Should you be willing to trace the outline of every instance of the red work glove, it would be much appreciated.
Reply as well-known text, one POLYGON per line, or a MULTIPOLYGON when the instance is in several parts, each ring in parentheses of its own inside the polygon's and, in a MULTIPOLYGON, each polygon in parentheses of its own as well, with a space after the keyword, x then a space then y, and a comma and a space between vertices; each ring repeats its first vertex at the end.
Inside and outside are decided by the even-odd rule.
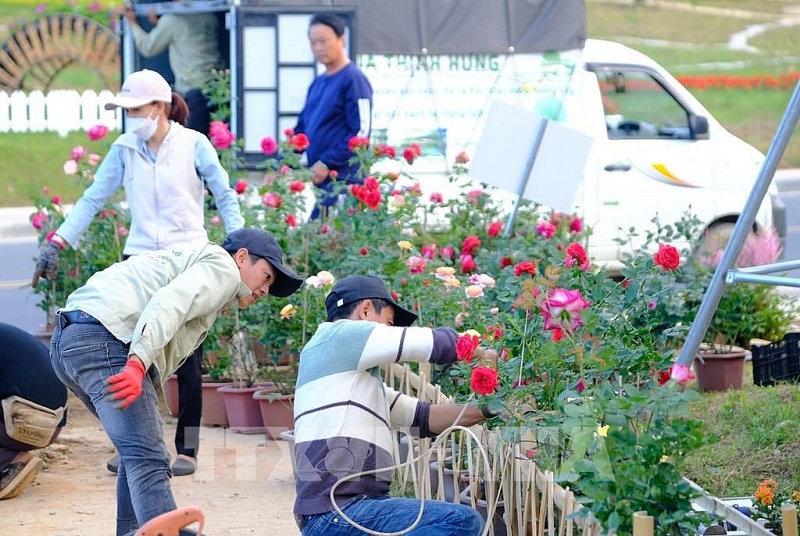
POLYGON ((122 400, 122 402, 116 405, 117 409, 125 409, 131 405, 142 393, 142 384, 146 371, 141 361, 137 358, 131 358, 127 362, 123 370, 119 373, 108 378, 109 392, 114 393, 113 400, 122 400))

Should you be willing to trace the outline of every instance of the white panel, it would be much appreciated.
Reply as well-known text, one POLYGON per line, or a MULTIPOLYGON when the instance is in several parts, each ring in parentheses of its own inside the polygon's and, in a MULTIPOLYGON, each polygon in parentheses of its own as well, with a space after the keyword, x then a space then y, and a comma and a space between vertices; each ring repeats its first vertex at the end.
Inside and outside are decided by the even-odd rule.
POLYGON ((243 89, 254 88, 275 88, 277 75, 276 46, 275 27, 252 26, 243 28, 243 66, 244 71, 243 82, 243 89))
POLYGON ((271 136, 277 140, 279 135, 275 132, 276 118, 276 96, 274 92, 252 91, 245 91, 243 98, 243 132, 245 143, 245 152, 261 152, 261 140, 266 136, 271 136))
POLYGON ((279 86, 280 90, 279 101, 279 109, 281 113, 299 113, 303 108, 307 91, 315 76, 314 70, 309 67, 283 67, 279 69, 279 86))
MULTIPOLYGON (((285 117, 280 117, 278 125, 280 139, 286 138, 283 133, 287 128, 293 129, 297 123, 297 116, 283 116, 285 117)), ((0 97, 3 95, 0 93, 0 97)))
POLYGON ((279 43, 279 61, 283 63, 287 62, 298 63, 306 63, 313 62, 314 59, 308 38, 308 25, 311 19, 311 15, 278 15, 278 21, 279 43))

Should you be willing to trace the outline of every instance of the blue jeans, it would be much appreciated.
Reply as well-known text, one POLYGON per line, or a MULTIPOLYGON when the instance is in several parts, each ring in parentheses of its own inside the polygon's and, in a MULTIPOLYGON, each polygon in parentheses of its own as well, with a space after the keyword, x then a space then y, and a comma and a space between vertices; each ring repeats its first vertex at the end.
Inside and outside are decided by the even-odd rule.
MULTIPOLYGON (((418 516, 421 502, 417 499, 393 498, 388 496, 370 497, 361 495, 352 499, 341 506, 342 511, 351 519, 369 530, 389 533, 402 531, 410 526, 418 516)), ((426 499, 422 518, 416 528, 406 534, 410 536, 481 536, 484 526, 484 521, 477 511, 465 505, 426 499)), ((365 534, 340 517, 334 510, 323 514, 310 516, 302 532, 302 536, 353 536, 365 534)))
POLYGON ((62 317, 57 316, 50 349, 53 368, 59 379, 98 417, 120 456, 120 464, 117 479, 117 536, 126 535, 151 519, 176 508, 169 481, 171 477, 170 457, 163 435, 163 422, 158 412, 156 391, 149 376, 144 377, 142 395, 126 410, 117 410, 108 398, 106 380, 123 369, 128 358, 129 345, 121 342, 100 324, 70 324, 62 328, 62 317))

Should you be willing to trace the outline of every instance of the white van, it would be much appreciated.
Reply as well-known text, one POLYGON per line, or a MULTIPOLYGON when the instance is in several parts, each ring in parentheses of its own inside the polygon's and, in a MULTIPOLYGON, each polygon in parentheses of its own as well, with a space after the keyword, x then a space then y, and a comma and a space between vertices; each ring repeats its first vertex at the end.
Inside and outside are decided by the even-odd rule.
MULTIPOLYGON (((703 222, 703 229, 726 235, 740 214, 764 160, 764 154, 725 130, 691 93, 653 59, 618 43, 589 39, 582 50, 537 55, 383 56, 358 56, 358 62, 374 86, 373 139, 400 145, 416 140, 423 146, 425 158, 407 170, 412 174, 426 176, 422 188, 431 188, 430 177, 447 174, 447 166, 461 150, 473 151, 480 137, 483 117, 492 99, 501 99, 536 112, 589 135, 593 141, 574 204, 575 210, 593 230, 589 245, 594 261, 613 267, 630 246, 621 246, 617 239, 626 238, 631 227, 643 236, 656 214, 662 224, 673 224, 688 210, 703 222)), ((769 197, 762 203, 754 230, 774 225, 783 240, 786 235, 785 211, 772 184, 769 197)))

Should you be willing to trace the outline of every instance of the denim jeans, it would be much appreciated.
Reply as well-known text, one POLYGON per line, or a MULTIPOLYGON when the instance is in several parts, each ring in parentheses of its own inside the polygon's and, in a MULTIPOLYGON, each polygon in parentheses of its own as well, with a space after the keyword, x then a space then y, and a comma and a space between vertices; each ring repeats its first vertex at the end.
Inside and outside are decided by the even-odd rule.
MULTIPOLYGON (((410 526, 418 516, 420 507, 420 500, 403 498, 357 496, 341 506, 342 511, 351 519, 369 530, 389 533, 402 531, 410 526)), ((433 500, 426 500, 422 517, 416 528, 406 534, 410 536, 481 536, 484 526, 484 521, 477 511, 465 505, 433 500)), ((352 526, 334 511, 310 517, 302 532, 303 536, 360 536, 366 534, 352 526)))
POLYGON ((125 410, 115 409, 114 402, 108 399, 106 380, 123 369, 128 358, 129 345, 121 342, 100 324, 70 324, 62 328, 64 323, 58 315, 51 343, 51 361, 56 375, 100 420, 106 432, 119 453, 120 463, 117 479, 117 536, 125 535, 158 515, 176 509, 169 481, 171 477, 170 456, 163 438, 163 423, 158 412, 156 391, 149 376, 145 376, 141 396, 125 410))

